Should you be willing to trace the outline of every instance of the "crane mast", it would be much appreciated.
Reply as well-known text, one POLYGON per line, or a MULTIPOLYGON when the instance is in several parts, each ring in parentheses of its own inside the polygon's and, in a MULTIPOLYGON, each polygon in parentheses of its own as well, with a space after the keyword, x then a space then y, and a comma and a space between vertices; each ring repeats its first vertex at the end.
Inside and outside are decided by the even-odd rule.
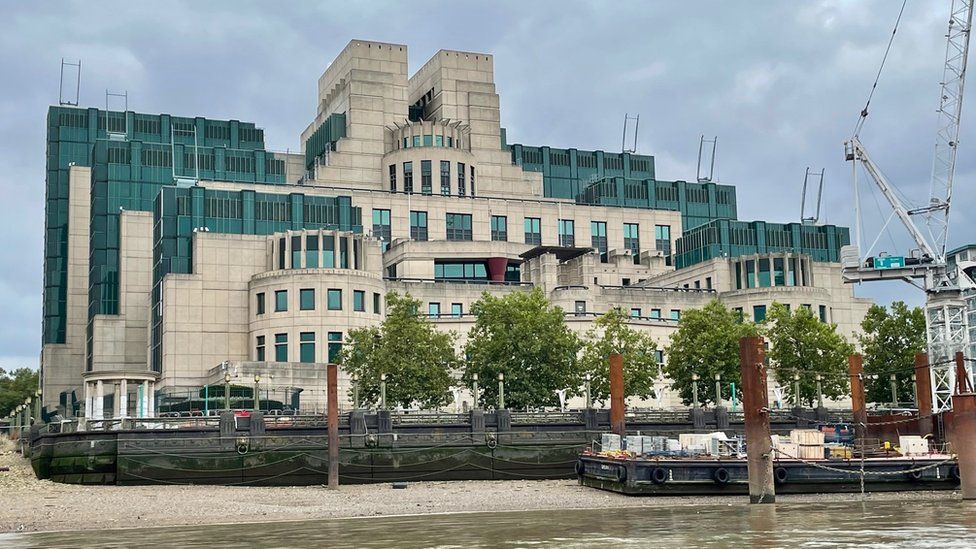
MULTIPOLYGON (((923 281, 921 286, 926 292, 925 317, 933 399, 933 413, 951 409, 951 396, 955 381, 955 369, 951 363, 955 353, 960 351, 970 356, 976 356, 973 346, 976 327, 968 325, 971 318, 976 325, 976 296, 972 295, 973 282, 958 266, 948 267, 946 253, 953 181, 957 156, 964 87, 974 0, 952 0, 940 97, 939 118, 928 205, 913 209, 906 208, 883 173, 867 153, 856 132, 845 145, 846 159, 862 166, 892 208, 892 215, 898 217, 913 239, 916 249, 906 257, 900 256, 861 257, 860 238, 857 245, 844 247, 841 252, 844 279, 848 282, 887 280, 923 281), (913 219, 924 215, 926 231, 922 231, 913 219)), ((973 372, 967 367, 968 376, 972 382, 973 372)), ((855 198, 858 193, 855 180, 855 198)), ((868 114, 865 108, 862 118, 868 114)))

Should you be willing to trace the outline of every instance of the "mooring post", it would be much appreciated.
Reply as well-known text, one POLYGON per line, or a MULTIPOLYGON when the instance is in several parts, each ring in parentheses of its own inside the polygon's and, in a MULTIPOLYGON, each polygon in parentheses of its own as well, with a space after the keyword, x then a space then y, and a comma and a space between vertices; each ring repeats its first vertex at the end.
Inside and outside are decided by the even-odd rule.
POLYGON ((850 383, 851 388, 852 410, 857 440, 862 441, 867 433, 867 413, 865 405, 865 396, 863 376, 863 365, 862 356, 858 354, 851 354, 848 359, 850 383))
POLYGON ((339 452, 338 413, 338 364, 330 363, 327 367, 327 415, 328 445, 328 486, 332 489, 337 489, 339 485, 339 452))
POLYGON ((963 500, 976 500, 976 397, 966 372, 964 354, 958 351, 955 355, 956 377, 956 389, 952 399, 953 438, 952 443, 953 449, 956 454, 960 473, 960 487, 963 500))
POLYGON ((927 353, 921 352, 915 354, 914 359, 915 369, 916 397, 918 412, 918 419, 919 435, 924 436, 934 434, 933 423, 933 413, 931 383, 931 377, 927 353))
POLYGON ((623 369, 623 358, 621 354, 617 353, 611 353, 609 357, 610 373, 610 382, 611 404, 610 415, 611 431, 616 434, 622 437, 626 436, 623 369))
POLYGON ((773 471, 773 459, 768 408, 768 393, 765 361, 764 340, 759 336, 740 338, 740 361, 746 438, 750 503, 775 503, 775 491, 773 471))

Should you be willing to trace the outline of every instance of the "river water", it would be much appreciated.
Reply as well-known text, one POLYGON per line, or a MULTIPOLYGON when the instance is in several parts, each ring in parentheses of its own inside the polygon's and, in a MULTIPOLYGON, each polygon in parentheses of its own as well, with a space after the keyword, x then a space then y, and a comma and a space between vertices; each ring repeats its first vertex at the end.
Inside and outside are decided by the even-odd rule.
POLYGON ((1 547, 198 547, 211 546, 409 548, 513 548, 652 547, 657 549, 710 548, 845 547, 976 548, 976 504, 949 500, 932 502, 802 503, 751 506, 737 502, 726 506, 685 505, 667 508, 647 508, 512 512, 367 518, 143 529, 113 530, 0 536, 1 547))

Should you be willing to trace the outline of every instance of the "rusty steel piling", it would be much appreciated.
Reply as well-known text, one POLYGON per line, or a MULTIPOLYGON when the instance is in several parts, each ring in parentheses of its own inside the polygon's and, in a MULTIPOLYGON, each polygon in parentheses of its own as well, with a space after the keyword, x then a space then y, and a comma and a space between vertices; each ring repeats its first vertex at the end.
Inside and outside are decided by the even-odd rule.
POLYGON ((865 395, 863 373, 863 359, 861 355, 857 354, 851 354, 848 359, 853 418, 855 425, 856 437, 858 441, 862 441, 865 437, 867 433, 867 413, 865 401, 865 395))
POLYGON ((621 437, 626 436, 624 391, 623 368, 623 358, 621 354, 612 352, 609 356, 610 376, 610 384, 611 402, 610 415, 611 431, 621 437))
POLYGON ((773 454, 768 411, 768 395, 764 345, 764 339, 759 336, 740 338, 740 360, 747 453, 750 504, 775 503, 775 490, 773 470, 773 454))
POLYGON ((956 389, 952 399, 953 415, 953 434, 952 445, 957 458, 960 474, 960 487, 963 500, 976 500, 976 395, 966 373, 964 354, 958 351, 955 355, 956 377, 956 389))
POLYGON ((915 370, 916 396, 918 412, 918 419, 919 435, 926 436, 934 433, 932 396, 931 385, 931 377, 927 353, 921 352, 915 354, 914 358, 915 370))
POLYGON ((338 364, 329 363, 327 367, 327 422, 328 462, 328 487, 332 489, 338 489, 339 485, 339 432, 338 388, 338 364))

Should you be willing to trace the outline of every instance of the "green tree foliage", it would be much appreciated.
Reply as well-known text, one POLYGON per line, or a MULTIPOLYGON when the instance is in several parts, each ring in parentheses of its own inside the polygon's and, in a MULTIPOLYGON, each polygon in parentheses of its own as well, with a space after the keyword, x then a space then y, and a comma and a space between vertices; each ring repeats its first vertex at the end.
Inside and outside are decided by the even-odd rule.
POLYGON ((879 305, 872 305, 861 324, 864 333, 858 337, 862 349, 865 373, 878 375, 878 380, 866 380, 867 400, 871 402, 891 402, 890 375, 895 374, 897 378, 899 402, 911 401, 914 397, 914 384, 911 377, 914 372, 914 353, 925 352, 926 346, 925 318, 923 310, 919 307, 909 308, 904 302, 898 301, 891 304, 890 309, 879 305))
MULTIPOLYGON (((685 404, 692 404, 693 373, 701 377, 699 384, 699 401, 703 403, 714 402, 714 390, 710 390, 713 386, 715 374, 721 374, 723 387, 728 387, 734 381, 737 394, 741 394, 740 387, 741 373, 739 355, 739 340, 743 337, 755 335, 757 331, 755 324, 743 322, 739 313, 729 309, 717 300, 713 300, 701 309, 683 311, 677 330, 670 337, 664 369, 671 382, 671 388, 677 391, 685 404)), ((724 398, 729 398, 726 388, 724 398)))
POLYGON ((658 375, 657 361, 655 355, 656 345, 650 337, 627 326, 628 317, 617 307, 597 318, 587 336, 581 359, 582 372, 591 374, 591 396, 594 401, 606 403, 609 399, 609 355, 616 352, 623 355, 625 395, 647 398, 653 394, 653 384, 658 375))
POLYGON ((835 398, 849 393, 849 383, 847 373, 847 361, 854 348, 836 331, 836 324, 822 322, 805 306, 792 311, 783 304, 774 303, 762 327, 763 334, 768 340, 770 348, 767 354, 774 374, 792 403, 795 391, 794 373, 800 375, 800 403, 813 406, 817 401, 816 375, 821 374, 823 391, 826 398, 835 398))
POLYGON ((358 374, 361 402, 379 402, 381 374, 387 374, 387 406, 418 407, 433 409, 448 404, 451 400, 450 388, 454 383, 451 373, 459 366, 454 348, 455 334, 437 331, 426 318, 418 315, 421 303, 407 294, 402 296, 393 291, 386 295, 387 307, 386 319, 378 326, 350 330, 347 343, 340 358, 344 369, 351 374, 358 374))
POLYGON ((505 402, 507 409, 558 404, 558 397, 553 391, 567 388, 574 392, 580 386, 581 378, 577 354, 581 347, 580 339, 566 326, 563 309, 551 304, 540 289, 536 288, 529 292, 514 292, 499 298, 485 293, 471 308, 477 318, 465 348, 468 361, 462 378, 465 385, 471 388, 472 374, 478 373, 481 392, 481 406, 497 405, 497 375, 503 372, 505 381, 505 402))
POLYGON ((39 377, 37 371, 26 368, 21 368, 8 372, 0 367, 0 417, 5 417, 28 398, 34 396, 39 386, 39 377))

